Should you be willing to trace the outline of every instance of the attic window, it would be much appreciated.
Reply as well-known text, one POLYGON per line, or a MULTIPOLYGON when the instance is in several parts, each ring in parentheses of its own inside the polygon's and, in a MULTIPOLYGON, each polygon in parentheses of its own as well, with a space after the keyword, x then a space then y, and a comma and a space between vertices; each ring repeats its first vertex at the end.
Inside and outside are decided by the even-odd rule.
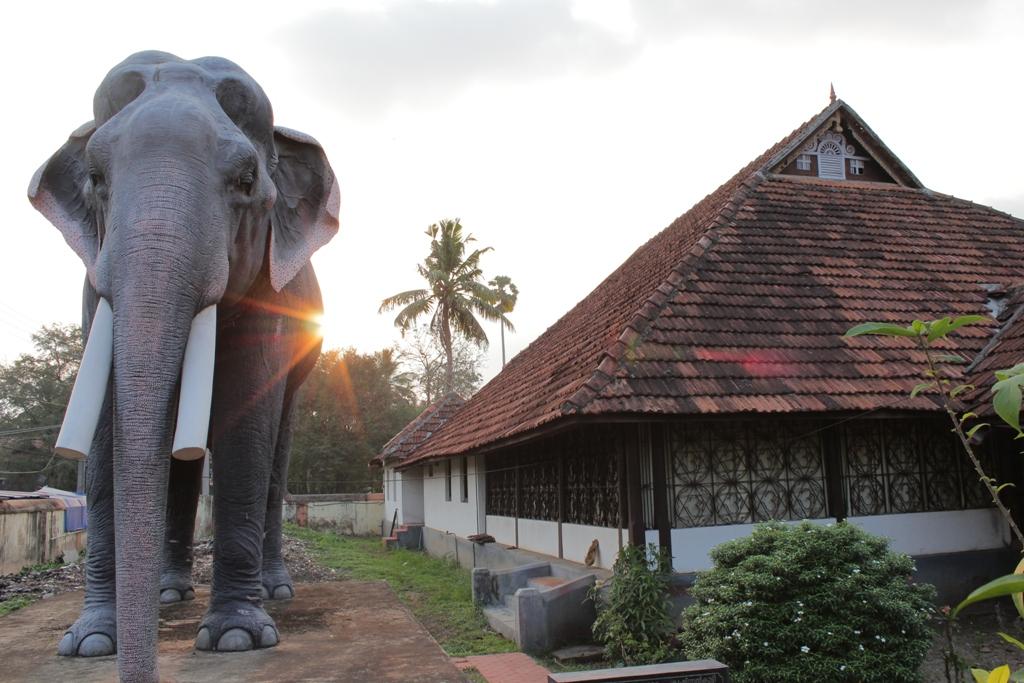
MULTIPOLYGON (((846 142, 845 138, 841 133, 826 131, 819 137, 808 142, 804 149, 805 154, 800 155, 810 157, 811 153, 817 156, 817 162, 818 178, 842 180, 846 178, 846 160, 855 153, 854 147, 846 142)), ((805 170, 801 166, 797 166, 801 170, 805 170)), ((800 157, 796 162, 800 163, 800 157)))
POLYGON ((797 170, 804 171, 811 171, 811 159, 809 155, 805 154, 800 154, 796 161, 796 166, 797 170))
POLYGON ((851 175, 864 175, 864 161, 857 159, 850 159, 849 171, 851 175))

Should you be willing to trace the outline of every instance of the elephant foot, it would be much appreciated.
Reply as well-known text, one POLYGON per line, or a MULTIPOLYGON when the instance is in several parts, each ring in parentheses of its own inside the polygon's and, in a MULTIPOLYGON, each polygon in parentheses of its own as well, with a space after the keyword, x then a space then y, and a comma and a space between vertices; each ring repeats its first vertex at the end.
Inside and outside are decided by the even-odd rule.
POLYGON ((163 605, 192 600, 196 597, 191 579, 191 568, 178 571, 165 570, 161 576, 159 601, 163 605))
POLYGON ((58 655, 63 656, 71 656, 92 657, 110 655, 116 653, 116 608, 112 606, 86 607, 80 616, 65 633, 58 646, 58 655))
POLYGON ((270 565, 265 565, 262 570, 260 596, 265 600, 283 600, 293 598, 295 593, 293 582, 283 562, 279 561, 270 565))
POLYGON ((259 606, 243 600, 212 606, 203 619, 198 632, 195 644, 196 649, 211 651, 242 651, 272 647, 278 644, 279 638, 277 629, 273 619, 259 606))

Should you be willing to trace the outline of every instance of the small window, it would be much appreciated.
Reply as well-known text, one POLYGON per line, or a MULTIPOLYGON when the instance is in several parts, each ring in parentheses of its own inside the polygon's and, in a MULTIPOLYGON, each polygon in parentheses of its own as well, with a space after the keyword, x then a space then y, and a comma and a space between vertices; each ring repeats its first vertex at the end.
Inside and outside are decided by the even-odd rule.
POLYGON ((811 159, 809 155, 805 154, 801 154, 796 161, 796 166, 797 170, 804 171, 811 171, 811 159))
POLYGON ((445 460, 445 501, 452 501, 452 463, 451 459, 445 460))
POLYGON ((864 161, 857 159, 850 159, 850 175, 864 175, 864 161))
POLYGON ((461 457, 461 469, 462 473, 461 484, 461 502, 468 502, 469 495, 468 476, 469 478, 468 465, 468 457, 461 457))
POLYGON ((434 471, 433 464, 429 464, 427 468, 427 477, 431 479, 434 475, 434 471))

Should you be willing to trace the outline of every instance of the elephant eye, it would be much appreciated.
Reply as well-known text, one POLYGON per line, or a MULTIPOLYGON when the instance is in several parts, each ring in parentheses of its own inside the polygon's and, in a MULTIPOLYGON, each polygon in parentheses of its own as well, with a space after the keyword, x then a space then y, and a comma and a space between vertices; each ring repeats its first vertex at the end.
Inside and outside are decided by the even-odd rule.
POLYGON ((241 191, 247 194, 251 194, 255 181, 255 170, 247 170, 240 175, 237 181, 237 185, 241 191))
POLYGON ((106 187, 104 177, 98 171, 91 171, 89 174, 89 181, 94 194, 101 198, 106 198, 106 187))

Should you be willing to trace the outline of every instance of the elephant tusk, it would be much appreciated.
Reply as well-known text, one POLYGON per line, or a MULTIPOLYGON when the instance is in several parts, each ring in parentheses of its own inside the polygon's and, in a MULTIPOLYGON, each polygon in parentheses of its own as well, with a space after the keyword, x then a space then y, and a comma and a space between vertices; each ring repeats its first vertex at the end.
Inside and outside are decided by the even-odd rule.
POLYGON ((176 428, 172 449, 172 457, 179 460, 196 460, 202 458, 206 452, 212 397, 215 352, 216 348, 216 305, 212 305, 200 312, 193 320, 184 358, 176 428))
POLYGON ((106 393, 111 370, 113 345, 113 323, 111 307, 105 299, 100 298, 93 319, 90 332, 54 450, 58 455, 75 460, 85 459, 91 447, 106 393))

